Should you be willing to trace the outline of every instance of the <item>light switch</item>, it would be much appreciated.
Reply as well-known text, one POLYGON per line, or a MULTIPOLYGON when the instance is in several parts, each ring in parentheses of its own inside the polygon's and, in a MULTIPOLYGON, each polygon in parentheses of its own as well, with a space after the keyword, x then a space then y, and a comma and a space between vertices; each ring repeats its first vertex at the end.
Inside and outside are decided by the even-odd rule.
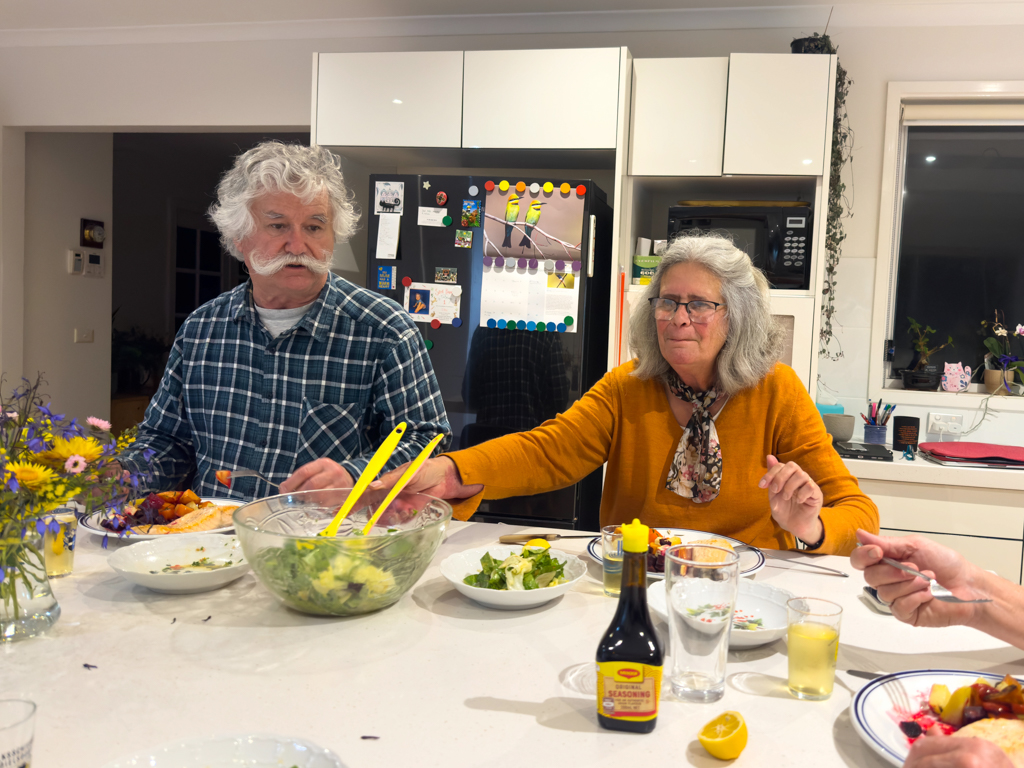
POLYGON ((76 329, 74 331, 74 343, 94 343, 94 329, 76 329))

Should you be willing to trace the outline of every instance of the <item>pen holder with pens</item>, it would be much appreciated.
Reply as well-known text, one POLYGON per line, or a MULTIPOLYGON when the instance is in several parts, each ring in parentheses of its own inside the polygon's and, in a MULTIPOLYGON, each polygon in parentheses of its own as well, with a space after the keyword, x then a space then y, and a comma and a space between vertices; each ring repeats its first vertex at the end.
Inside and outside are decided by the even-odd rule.
POLYGON ((887 436, 887 425, 880 425, 864 424, 864 443, 871 444, 876 444, 885 445, 887 436))

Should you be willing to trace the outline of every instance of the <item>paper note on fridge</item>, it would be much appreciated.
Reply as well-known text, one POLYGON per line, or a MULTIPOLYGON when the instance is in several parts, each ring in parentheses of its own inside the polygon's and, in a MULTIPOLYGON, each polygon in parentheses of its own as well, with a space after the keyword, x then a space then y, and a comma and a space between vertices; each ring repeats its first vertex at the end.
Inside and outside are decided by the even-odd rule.
POLYGON ((418 220, 417 222, 419 226, 427 226, 442 227, 446 226, 443 220, 447 215, 447 208, 418 207, 418 220))
POLYGON ((462 286, 456 284, 422 283, 413 282, 405 290, 404 306, 415 321, 429 323, 436 319, 443 324, 450 324, 456 318, 460 317, 462 286))
POLYGON ((378 215, 379 221, 376 255, 376 259, 396 259, 400 230, 401 214, 393 213, 382 213, 378 215))

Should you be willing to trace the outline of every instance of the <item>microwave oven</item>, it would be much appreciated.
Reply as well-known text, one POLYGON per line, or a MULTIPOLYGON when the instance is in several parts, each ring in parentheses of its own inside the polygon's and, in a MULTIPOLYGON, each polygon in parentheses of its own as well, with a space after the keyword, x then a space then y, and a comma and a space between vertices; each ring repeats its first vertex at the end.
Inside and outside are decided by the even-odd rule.
POLYGON ((746 252, 754 264, 764 272, 773 289, 809 289, 813 222, 811 206, 804 202, 762 201, 680 201, 679 205, 669 208, 668 240, 692 232, 724 234, 740 249, 746 252))

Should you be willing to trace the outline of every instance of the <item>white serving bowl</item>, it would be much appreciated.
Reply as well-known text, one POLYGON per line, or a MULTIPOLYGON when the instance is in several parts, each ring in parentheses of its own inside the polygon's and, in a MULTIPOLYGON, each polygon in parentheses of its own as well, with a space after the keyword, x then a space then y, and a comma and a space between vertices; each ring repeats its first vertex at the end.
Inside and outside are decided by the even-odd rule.
POLYGON ((225 586, 241 577, 250 570, 237 537, 210 533, 182 537, 172 536, 142 541, 120 549, 109 556, 108 563, 119 575, 131 582, 158 592, 173 594, 187 594, 213 590, 225 586), (225 565, 211 570, 193 569, 188 566, 206 557, 212 565, 225 565), (171 570, 177 566, 185 566, 178 570, 171 570))
MULTIPOLYGON (((754 630, 741 630, 734 627, 730 630, 729 647, 734 649, 755 647, 775 641, 785 635, 787 630, 787 601, 795 596, 791 592, 768 584, 740 578, 735 614, 750 619, 762 619, 763 628, 754 630)), ((653 612, 667 622, 666 597, 666 589, 665 582, 659 581, 648 585, 648 605, 653 612)))
POLYGON ((175 742, 150 749, 108 763, 104 768, 221 768, 293 768, 346 768, 339 758, 331 752, 309 742, 291 738, 267 735, 244 735, 216 737, 175 742))
POLYGON ((471 549, 449 556, 440 565, 441 572, 455 587, 460 593, 480 604, 497 609, 516 610, 537 607, 565 594, 587 571, 586 565, 576 556, 554 549, 549 550, 551 556, 560 562, 565 562, 564 573, 566 581, 555 586, 531 590, 494 590, 467 585, 462 580, 469 575, 478 573, 482 570, 480 560, 486 552, 498 561, 503 560, 513 553, 522 552, 522 545, 493 545, 471 549))

